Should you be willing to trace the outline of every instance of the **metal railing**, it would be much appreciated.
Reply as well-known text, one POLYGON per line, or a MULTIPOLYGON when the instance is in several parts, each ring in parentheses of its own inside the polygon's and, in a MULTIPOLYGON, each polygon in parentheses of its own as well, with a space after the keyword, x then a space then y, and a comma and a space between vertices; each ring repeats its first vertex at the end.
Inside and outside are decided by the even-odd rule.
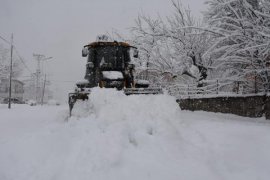
POLYGON ((174 96, 177 98, 182 98, 207 97, 228 96, 238 96, 260 94, 266 93, 265 89, 261 85, 259 86, 258 82, 254 83, 252 82, 248 82, 251 84, 246 84, 246 82, 227 80, 205 80, 207 81, 203 81, 201 85, 195 84, 176 84, 167 86, 166 88, 169 94, 174 96))

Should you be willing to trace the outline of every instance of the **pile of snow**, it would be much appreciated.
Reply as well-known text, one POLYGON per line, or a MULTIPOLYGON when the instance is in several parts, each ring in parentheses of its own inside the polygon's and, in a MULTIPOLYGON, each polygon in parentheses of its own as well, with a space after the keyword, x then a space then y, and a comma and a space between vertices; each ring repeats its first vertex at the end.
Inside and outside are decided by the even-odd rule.
POLYGON ((91 93, 89 97, 90 101, 79 101, 75 105, 73 111, 74 119, 76 116, 80 116, 94 115, 101 120, 97 120, 99 121, 122 120, 135 121, 144 121, 151 120, 155 119, 155 121, 159 120, 164 121, 173 117, 178 117, 180 114, 179 108, 174 97, 166 95, 134 95, 126 96, 122 91, 118 91, 114 89, 94 88, 91 93))
POLYGON ((50 99, 49 101, 48 99, 47 105, 60 105, 60 102, 59 101, 54 99, 50 99))
POLYGON ((74 106, 73 117, 67 118, 68 113, 67 106, 17 106, 10 110, 0 106, 0 180, 31 180, 52 179, 59 180, 118 179, 141 179, 154 180, 205 179, 209 180, 224 179, 252 180, 257 179, 265 180, 269 178, 270 157, 269 153, 270 143, 270 124, 260 119, 252 119, 229 115, 199 112, 180 111, 173 97, 166 95, 143 95, 125 96, 122 92, 111 89, 103 89, 95 88, 92 92, 88 101, 78 103, 74 106))
POLYGON ((28 105, 33 106, 37 105, 37 102, 34 100, 28 100, 27 103, 28 105))

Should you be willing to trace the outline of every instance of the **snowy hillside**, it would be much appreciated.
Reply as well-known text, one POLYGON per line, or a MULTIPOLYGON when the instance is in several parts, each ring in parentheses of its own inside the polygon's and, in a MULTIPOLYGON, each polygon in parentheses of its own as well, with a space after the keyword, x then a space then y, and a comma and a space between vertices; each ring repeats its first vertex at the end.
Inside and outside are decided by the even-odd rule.
POLYGON ((106 180, 110 179, 119 180, 123 179, 146 180, 188 180, 203 179, 212 180, 223 179, 252 180, 256 179, 267 180, 270 175, 269 167, 270 163, 270 123, 261 119, 250 119, 231 115, 197 112, 181 111, 176 103, 174 98, 166 95, 134 96, 126 96, 121 92, 105 89, 94 89, 90 97, 91 101, 77 104, 74 108, 73 117, 67 119, 68 111, 67 106, 40 106, 32 107, 25 105, 18 105, 9 110, 4 105, 0 107, 0 180, 106 180))

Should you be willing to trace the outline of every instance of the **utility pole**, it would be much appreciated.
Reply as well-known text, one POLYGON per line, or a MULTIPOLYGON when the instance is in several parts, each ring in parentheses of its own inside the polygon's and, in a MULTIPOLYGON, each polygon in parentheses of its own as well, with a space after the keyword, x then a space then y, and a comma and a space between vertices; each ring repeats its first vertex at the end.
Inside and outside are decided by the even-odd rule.
POLYGON ((43 88, 41 101, 41 105, 43 105, 44 96, 45 92, 46 80, 46 73, 45 76, 45 80, 44 78, 43 88))
POLYGON ((36 94, 35 92, 36 97, 36 101, 37 103, 39 102, 40 88, 40 78, 41 72, 40 65, 41 59, 45 57, 44 55, 38 54, 34 54, 32 55, 36 58, 37 62, 36 77, 36 94))
POLYGON ((12 90, 11 92, 12 88, 12 77, 13 71, 12 73, 13 69, 13 66, 12 68, 13 64, 13 34, 12 32, 11 39, 11 52, 10 56, 11 54, 10 59, 10 69, 9 84, 9 100, 8 107, 10 110, 11 106, 11 94, 12 90))
POLYGON ((45 57, 45 55, 39 54, 33 54, 33 57, 35 57, 37 61, 36 77, 36 101, 37 103, 41 103, 40 100, 42 101, 42 97, 43 95, 41 93, 41 84, 40 80, 41 76, 41 61, 43 61, 53 58, 51 57, 45 57), (40 98, 41 96, 41 100, 40 98))

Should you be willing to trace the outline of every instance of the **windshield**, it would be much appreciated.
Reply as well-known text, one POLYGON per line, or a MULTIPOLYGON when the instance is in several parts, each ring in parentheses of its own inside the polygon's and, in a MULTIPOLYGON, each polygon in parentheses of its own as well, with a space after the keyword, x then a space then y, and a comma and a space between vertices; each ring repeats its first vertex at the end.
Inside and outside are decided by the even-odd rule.
POLYGON ((93 62, 94 66, 97 67, 103 68, 118 69, 122 69, 125 67, 125 63, 126 63, 130 62, 129 49, 128 47, 114 46, 98 46, 100 47, 90 48, 89 51, 89 55, 88 62, 93 62))

